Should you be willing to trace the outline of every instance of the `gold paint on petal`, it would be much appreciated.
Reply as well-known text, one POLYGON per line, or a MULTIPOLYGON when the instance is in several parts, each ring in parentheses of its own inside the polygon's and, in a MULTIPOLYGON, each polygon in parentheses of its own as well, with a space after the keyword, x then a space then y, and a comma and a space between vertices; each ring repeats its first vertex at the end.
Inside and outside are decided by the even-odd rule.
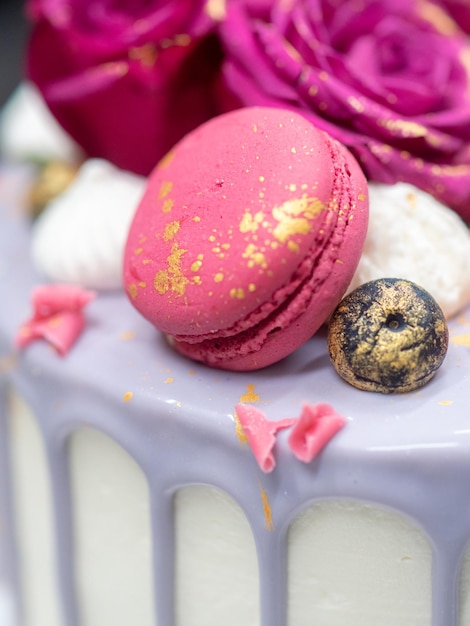
POLYGON ((207 0, 204 9, 208 16, 216 22, 221 22, 225 17, 227 11, 226 4, 225 0, 207 0))
MULTIPOLYGON (((129 70, 129 66, 127 62, 123 61, 116 61, 102 64, 99 68, 101 70, 105 70, 108 74, 117 76, 121 77, 126 75, 129 70)), ((93 68, 89 69, 85 72, 92 75, 97 71, 93 68)))
POLYGON ((311 96, 312 97, 317 95, 318 93, 318 86, 314 85, 313 85, 309 87, 308 92, 309 96, 311 96))
POLYGON ((363 113, 365 109, 364 105, 356 98, 352 96, 350 96, 347 100, 349 104, 355 111, 359 113, 363 113))
POLYGON ((179 34, 174 37, 174 45, 178 46, 185 47, 189 46, 191 42, 191 38, 189 34, 179 34))
POLYGON ((437 176, 456 177, 467 176, 470 172, 470 165, 460 164, 458 165, 433 165, 431 169, 432 173, 437 176))
POLYGON ((418 123, 405 120, 389 119, 378 119, 377 121, 378 125, 385 128, 396 136, 405 137, 411 137, 415 138, 420 137, 427 137, 429 134, 427 128, 423 125, 418 123))
POLYGON ((151 43, 148 43, 138 47, 134 47, 130 48, 128 53, 129 59, 134 60, 140 61, 144 66, 149 67, 154 66, 158 57, 158 52, 155 45, 151 43))
POLYGON ((457 25, 449 16, 445 11, 435 4, 427 1, 422 1, 418 3, 418 12, 421 17, 428 22, 440 33, 445 36, 452 37, 458 33, 458 29, 457 25))

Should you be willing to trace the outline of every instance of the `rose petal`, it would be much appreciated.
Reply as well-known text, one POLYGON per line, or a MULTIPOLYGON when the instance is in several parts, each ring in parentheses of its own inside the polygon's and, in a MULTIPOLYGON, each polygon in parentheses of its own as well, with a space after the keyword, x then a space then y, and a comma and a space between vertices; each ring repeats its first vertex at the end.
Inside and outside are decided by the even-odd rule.
POLYGON ((390 183, 400 181, 411 183, 429 192, 458 212, 464 220, 470 221, 470 75, 468 71, 470 44, 458 27, 439 7, 423 0, 365 0, 358 12, 355 0, 333 4, 324 0, 274 0, 271 9, 255 10, 248 1, 228 4, 227 17, 220 30, 227 54, 223 69, 226 83, 243 105, 282 106, 302 113, 315 124, 349 147, 371 180, 390 183))
POLYGON ((121 168, 146 176, 165 153, 187 132, 221 111, 227 100, 219 83, 219 70, 222 55, 219 42, 213 34, 216 22, 210 15, 203 0, 181 0, 177 2, 129 3, 123 9, 120 4, 86 0, 71 3, 65 0, 34 0, 28 5, 34 22, 27 52, 27 71, 30 78, 39 88, 51 111, 62 126, 83 148, 88 156, 105 158, 121 168))
POLYGON ((288 439, 289 446, 294 455, 300 460, 307 463, 311 461, 326 445, 335 434, 345 426, 347 420, 340 415, 328 404, 323 403, 314 406, 307 404, 304 405, 301 415, 293 426, 288 439))

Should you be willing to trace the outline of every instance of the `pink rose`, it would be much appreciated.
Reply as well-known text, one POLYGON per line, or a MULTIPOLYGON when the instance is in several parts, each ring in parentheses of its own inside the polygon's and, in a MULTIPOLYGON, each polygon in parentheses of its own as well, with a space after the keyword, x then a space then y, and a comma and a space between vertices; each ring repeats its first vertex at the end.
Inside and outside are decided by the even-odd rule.
POLYGON ((221 58, 220 44, 213 33, 216 22, 210 17, 204 0, 124 0, 119 2, 104 0, 29 0, 27 8, 33 24, 27 59, 29 77, 37 84, 53 114, 90 156, 106 158, 119 167, 146 175, 171 146, 187 132, 217 113, 218 76, 221 58))
POLYGON ((387 183, 406 181, 432 193, 470 221, 470 47, 466 36, 439 6, 422 0, 365 0, 359 4, 354 0, 335 1, 331 0, 240 0, 230 4, 221 31, 227 57, 224 67, 225 80, 242 105, 268 105, 288 107, 302 112, 316 124, 347 145, 359 160, 370 179, 387 183))

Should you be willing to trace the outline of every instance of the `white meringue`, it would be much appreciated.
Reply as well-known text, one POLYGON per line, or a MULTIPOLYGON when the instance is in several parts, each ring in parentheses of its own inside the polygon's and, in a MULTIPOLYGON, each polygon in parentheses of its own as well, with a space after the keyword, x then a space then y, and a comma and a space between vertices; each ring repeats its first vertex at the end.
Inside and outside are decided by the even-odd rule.
POLYGON ((145 186, 146 178, 120 170, 108 162, 100 159, 90 159, 83 164, 72 184, 49 204, 37 220, 33 228, 32 241, 33 260, 39 272, 53 282, 77 284, 90 289, 116 289, 122 286, 121 272, 124 247, 130 223, 145 186))
POLYGON ((8 100, 3 110, 0 119, 0 147, 3 157, 16 161, 32 160, 38 161, 63 160, 70 163, 80 162, 83 158, 82 150, 70 136, 65 132, 52 115, 35 85, 26 81, 19 84, 8 100))
POLYGON ((452 317, 470 302, 470 233, 467 226, 456 213, 425 192, 409 184, 399 183, 392 185, 369 183, 370 210, 369 227, 361 259, 351 284, 349 291, 367 281, 388 277, 404 278, 412 281, 424 288, 437 300, 447 318, 452 317))

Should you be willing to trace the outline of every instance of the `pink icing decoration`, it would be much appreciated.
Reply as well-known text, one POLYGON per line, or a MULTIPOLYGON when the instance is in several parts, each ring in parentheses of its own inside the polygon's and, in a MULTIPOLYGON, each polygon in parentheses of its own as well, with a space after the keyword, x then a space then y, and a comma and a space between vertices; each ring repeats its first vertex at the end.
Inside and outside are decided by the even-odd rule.
POLYGON ((242 426, 257 462, 263 472, 268 473, 272 471, 276 465, 273 453, 273 449, 275 442, 275 437, 278 431, 292 426, 295 420, 288 418, 274 422, 268 421, 263 412, 251 405, 237 404, 235 408, 237 416, 242 426))
POLYGON ((34 288, 32 295, 33 316, 21 326, 16 337, 15 343, 17 347, 24 348, 36 339, 44 339, 54 347, 61 356, 65 355, 73 345, 83 329, 85 322, 82 310, 95 296, 94 292, 84 290, 79 287, 67 285, 45 285, 34 288))
POLYGON ((290 434, 288 441, 291 450, 298 459, 304 462, 310 462, 325 446, 336 433, 343 428, 346 423, 346 419, 340 415, 328 404, 324 403, 313 405, 306 404, 304 405, 300 416, 294 425, 290 434))

